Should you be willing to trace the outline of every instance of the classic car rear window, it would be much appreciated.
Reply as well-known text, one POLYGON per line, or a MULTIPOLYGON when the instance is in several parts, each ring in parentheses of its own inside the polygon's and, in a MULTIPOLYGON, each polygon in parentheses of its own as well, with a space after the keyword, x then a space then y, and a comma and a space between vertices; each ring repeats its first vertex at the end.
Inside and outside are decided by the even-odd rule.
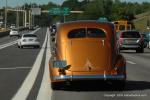
POLYGON ((103 30, 95 28, 88 28, 87 31, 87 37, 96 38, 105 38, 106 36, 105 32, 103 30))
POLYGON ((82 38, 86 37, 86 33, 84 28, 79 28, 81 29, 77 29, 71 30, 68 34, 68 38, 82 38))
POLYGON ((106 36, 105 32, 103 30, 95 28, 86 28, 88 29, 84 28, 79 28, 81 29, 77 29, 71 30, 68 34, 68 38, 86 38, 84 37, 93 38, 105 38, 106 36))

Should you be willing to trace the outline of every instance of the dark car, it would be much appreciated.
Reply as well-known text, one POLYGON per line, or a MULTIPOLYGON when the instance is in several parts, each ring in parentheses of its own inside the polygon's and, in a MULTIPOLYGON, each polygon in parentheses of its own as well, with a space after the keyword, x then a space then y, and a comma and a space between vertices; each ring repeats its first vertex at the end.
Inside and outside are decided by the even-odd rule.
POLYGON ((137 53, 143 53, 144 51, 144 40, 142 36, 139 31, 133 30, 123 30, 125 31, 121 31, 117 33, 118 38, 119 42, 119 49, 122 50, 136 50, 137 53))

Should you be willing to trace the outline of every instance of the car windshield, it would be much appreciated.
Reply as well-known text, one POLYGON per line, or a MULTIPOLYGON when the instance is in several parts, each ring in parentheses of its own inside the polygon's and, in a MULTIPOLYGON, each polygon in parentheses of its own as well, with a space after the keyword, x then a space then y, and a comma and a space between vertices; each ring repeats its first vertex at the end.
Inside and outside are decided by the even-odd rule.
POLYGON ((17 29, 13 29, 10 31, 17 31, 17 29))
POLYGON ((27 34, 23 35, 23 37, 38 37, 36 35, 32 34, 27 34))
POLYGON ((140 38, 140 36, 139 32, 123 32, 122 34, 122 38, 140 38))

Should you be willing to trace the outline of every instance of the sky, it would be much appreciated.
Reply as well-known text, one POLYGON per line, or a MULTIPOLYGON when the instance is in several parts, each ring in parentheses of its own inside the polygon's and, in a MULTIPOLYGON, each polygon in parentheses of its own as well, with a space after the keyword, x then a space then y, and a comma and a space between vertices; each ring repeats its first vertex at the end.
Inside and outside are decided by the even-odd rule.
MULTIPOLYGON (((32 2, 36 3, 35 2, 42 5, 42 4, 46 4, 50 1, 51 1, 58 4, 62 4, 64 2, 62 1, 66 1, 64 0, 7 0, 8 3, 6 4, 10 7, 16 7, 17 5, 20 6, 24 4, 25 3, 31 3, 29 2, 34 3, 32 2)), ((120 1, 134 2, 139 2, 140 3, 144 1, 150 2, 150 0, 122 0, 120 1)), ((0 8, 4 7, 6 3, 6 0, 0 0, 0 8)))

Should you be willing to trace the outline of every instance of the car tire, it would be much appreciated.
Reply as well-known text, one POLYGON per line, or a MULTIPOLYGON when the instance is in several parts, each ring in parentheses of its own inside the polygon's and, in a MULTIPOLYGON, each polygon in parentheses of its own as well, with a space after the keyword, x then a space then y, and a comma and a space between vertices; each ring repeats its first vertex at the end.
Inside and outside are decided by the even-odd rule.
POLYGON ((136 53, 144 53, 144 48, 140 48, 142 49, 138 49, 137 48, 136 53))
POLYGON ((150 48, 150 42, 148 42, 148 46, 146 47, 150 48))
POLYGON ((23 49, 23 46, 20 46, 21 49, 23 49))
POLYGON ((144 49, 143 47, 140 51, 140 53, 144 53, 144 49))
POLYGON ((52 90, 59 90, 60 88, 60 84, 56 82, 51 82, 51 86, 52 90))
POLYGON ((38 48, 37 49, 41 47, 39 46, 34 46, 34 48, 38 48))
POLYGON ((113 82, 113 86, 115 90, 124 90, 126 85, 126 81, 124 80, 116 80, 113 82))

